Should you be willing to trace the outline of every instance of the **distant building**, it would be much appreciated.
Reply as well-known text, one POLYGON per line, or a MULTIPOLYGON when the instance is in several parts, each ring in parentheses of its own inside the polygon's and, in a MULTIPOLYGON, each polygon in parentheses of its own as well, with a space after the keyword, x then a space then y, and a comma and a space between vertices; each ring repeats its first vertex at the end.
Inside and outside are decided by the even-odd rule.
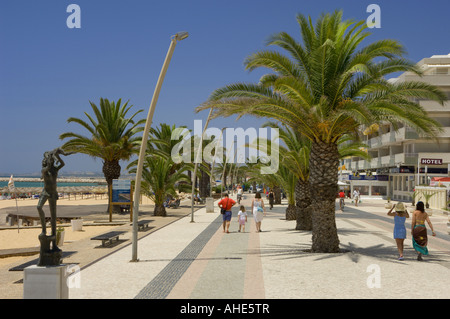
MULTIPOLYGON (((361 158, 355 157, 341 161, 347 173, 341 174, 341 179, 349 181, 351 190, 358 189, 362 195, 389 197, 394 200, 402 200, 409 201, 415 186, 424 184, 429 185, 432 177, 448 177, 450 160, 450 102, 446 102, 443 107, 434 101, 426 100, 415 100, 428 112, 429 116, 443 125, 443 131, 438 138, 438 142, 422 138, 411 128, 404 126, 395 131, 390 124, 380 125, 378 131, 364 135, 365 141, 369 146, 368 151, 372 158, 369 162, 361 158)), ((396 82, 421 81, 435 85, 445 92, 450 100, 450 55, 436 55, 422 59, 418 64, 424 71, 422 78, 407 71, 391 81, 396 82)))

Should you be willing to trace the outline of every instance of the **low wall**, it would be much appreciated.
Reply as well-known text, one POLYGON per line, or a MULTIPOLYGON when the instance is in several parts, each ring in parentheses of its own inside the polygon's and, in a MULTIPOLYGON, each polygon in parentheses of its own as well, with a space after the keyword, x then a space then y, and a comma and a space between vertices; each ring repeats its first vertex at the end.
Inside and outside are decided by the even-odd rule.
POLYGON ((415 202, 422 201, 426 204, 426 200, 424 194, 433 194, 428 201, 430 208, 438 209, 442 209, 447 207, 448 196, 447 193, 447 188, 441 187, 432 187, 420 186, 416 186, 415 191, 416 193, 415 202))

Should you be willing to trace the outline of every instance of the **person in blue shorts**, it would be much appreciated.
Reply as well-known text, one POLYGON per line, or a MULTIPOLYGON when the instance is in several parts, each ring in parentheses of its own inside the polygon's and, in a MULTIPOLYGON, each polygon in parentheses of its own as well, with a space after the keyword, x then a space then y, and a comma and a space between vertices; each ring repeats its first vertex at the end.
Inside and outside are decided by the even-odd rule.
POLYGON ((225 194, 223 199, 219 201, 218 205, 222 210, 222 207, 225 211, 223 215, 222 213, 223 219, 223 229, 224 233, 229 233, 229 228, 231 220, 232 214, 231 208, 237 203, 232 199, 228 197, 228 194, 225 194))

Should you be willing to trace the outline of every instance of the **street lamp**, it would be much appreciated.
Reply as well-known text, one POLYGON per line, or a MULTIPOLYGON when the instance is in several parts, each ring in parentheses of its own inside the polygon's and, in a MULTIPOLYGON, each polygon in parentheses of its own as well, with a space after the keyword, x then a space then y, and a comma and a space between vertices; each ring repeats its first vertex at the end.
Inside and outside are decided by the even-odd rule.
POLYGON ((140 194, 142 173, 149 132, 152 122, 154 112, 164 78, 174 51, 177 42, 187 38, 189 34, 184 31, 176 34, 171 37, 171 43, 168 51, 161 71, 156 85, 150 106, 145 126, 139 155, 135 181, 134 203, 133 212, 133 225, 132 248, 132 262, 138 262, 137 253, 137 242, 139 205, 140 194))
POLYGON ((213 159, 211 167, 210 185, 210 195, 212 198, 212 193, 213 189, 212 188, 214 176, 213 175, 215 160, 217 155, 217 151, 219 146, 219 143, 222 142, 223 136, 223 132, 226 128, 227 127, 223 127, 221 131, 221 133, 220 138, 218 138, 215 149, 215 153, 213 159))
POLYGON ((201 135, 199 145, 199 149, 197 149, 197 152, 194 167, 191 197, 191 223, 195 222, 194 221, 194 196, 195 188, 196 178, 198 163, 203 152, 203 138, 206 130, 210 121, 213 110, 211 107, 208 117, 201 135))

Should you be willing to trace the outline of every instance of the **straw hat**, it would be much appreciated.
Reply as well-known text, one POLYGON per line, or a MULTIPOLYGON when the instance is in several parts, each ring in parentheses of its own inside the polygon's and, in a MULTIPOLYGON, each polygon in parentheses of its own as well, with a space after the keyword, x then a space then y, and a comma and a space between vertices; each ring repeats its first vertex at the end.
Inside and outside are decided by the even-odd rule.
POLYGON ((396 204, 395 207, 395 211, 398 212, 403 212, 405 211, 405 207, 403 203, 401 202, 400 202, 396 204))

